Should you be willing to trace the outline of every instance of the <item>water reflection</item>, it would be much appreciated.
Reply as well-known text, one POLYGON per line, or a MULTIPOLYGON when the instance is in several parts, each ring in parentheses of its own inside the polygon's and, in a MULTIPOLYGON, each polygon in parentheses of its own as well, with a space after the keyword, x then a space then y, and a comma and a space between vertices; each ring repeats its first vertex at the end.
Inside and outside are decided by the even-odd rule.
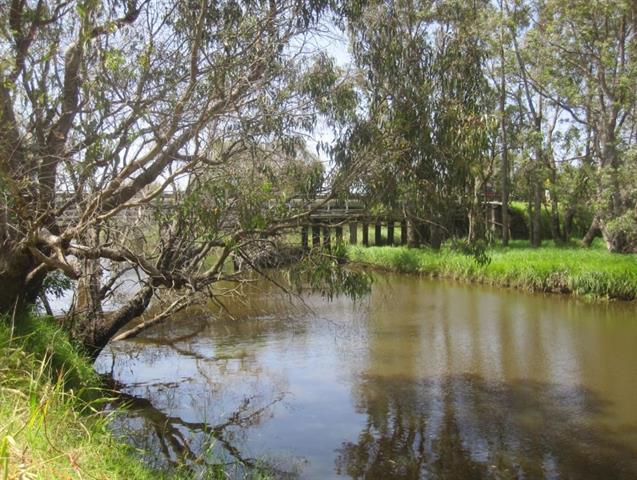
POLYGON ((367 304, 355 306, 344 300, 329 303, 314 297, 305 298, 307 306, 291 307, 287 298, 276 297, 271 291, 254 291, 245 302, 226 304, 230 314, 212 321, 210 310, 192 311, 135 341, 115 342, 98 361, 98 368, 120 382, 135 406, 116 426, 155 463, 180 460, 266 464, 281 478, 529 478, 637 478, 637 329, 634 305, 589 305, 558 297, 547 297, 403 277, 390 277, 390 282, 378 281, 367 304))
POLYGON ((536 381, 488 382, 474 374, 444 378, 415 381, 374 377, 365 378, 358 388, 357 399, 368 420, 355 442, 345 442, 339 449, 335 464, 338 473, 355 478, 383 478, 402 479, 425 478, 637 478, 637 459, 634 449, 623 443, 613 431, 589 425, 587 420, 608 411, 610 405, 586 389, 557 386, 536 381))

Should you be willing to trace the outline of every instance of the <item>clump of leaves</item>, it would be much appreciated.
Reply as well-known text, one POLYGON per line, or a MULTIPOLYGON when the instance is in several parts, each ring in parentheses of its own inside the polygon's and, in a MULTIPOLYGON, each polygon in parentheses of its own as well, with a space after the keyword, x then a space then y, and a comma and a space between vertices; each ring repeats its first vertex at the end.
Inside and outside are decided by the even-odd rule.
POLYGON ((456 251, 468 256, 472 256, 477 265, 481 267, 485 267, 491 263, 491 258, 488 253, 488 245, 483 241, 470 242, 466 240, 462 240, 454 239, 451 244, 451 250, 456 251))
POLYGON ((45 294, 54 296, 55 298, 59 298, 63 296, 66 291, 70 290, 74 286, 71 280, 59 271, 53 271, 48 274, 45 279, 43 285, 43 289, 45 294))
POLYGON ((319 249, 313 249, 300 261, 293 265, 288 271, 288 278, 292 286, 296 289, 297 293, 309 292, 318 293, 331 300, 335 297, 343 295, 354 300, 359 300, 370 293, 373 280, 371 275, 367 272, 350 268, 345 263, 345 247, 338 244, 330 251, 319 249))

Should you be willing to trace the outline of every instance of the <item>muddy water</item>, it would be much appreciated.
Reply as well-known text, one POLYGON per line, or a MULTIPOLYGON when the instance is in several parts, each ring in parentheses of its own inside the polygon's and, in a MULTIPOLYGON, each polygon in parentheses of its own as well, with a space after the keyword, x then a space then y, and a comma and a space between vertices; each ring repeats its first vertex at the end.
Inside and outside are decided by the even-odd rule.
POLYGON ((637 306, 633 304, 592 305, 556 296, 543 296, 399 276, 383 276, 376 281, 371 297, 357 306, 343 299, 330 302, 312 296, 294 305, 269 289, 255 289, 244 303, 225 301, 233 319, 212 309, 186 312, 169 324, 134 340, 113 343, 98 360, 98 370, 112 374, 134 400, 130 412, 118 418, 114 427, 131 442, 147 451, 147 460, 160 464, 182 459, 196 464, 222 462, 267 466, 277 477, 325 479, 330 478, 494 478, 637 479, 637 306))

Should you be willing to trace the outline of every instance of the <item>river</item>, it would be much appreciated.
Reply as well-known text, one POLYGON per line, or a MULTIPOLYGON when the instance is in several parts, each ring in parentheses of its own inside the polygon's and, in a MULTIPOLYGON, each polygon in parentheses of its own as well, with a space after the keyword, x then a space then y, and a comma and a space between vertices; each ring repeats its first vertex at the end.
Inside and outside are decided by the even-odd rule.
POLYGON ((159 466, 179 459, 267 466, 277 477, 317 479, 342 478, 394 479, 429 478, 462 479, 500 478, 637 479, 637 306, 633 303, 592 304, 561 296, 541 295, 399 275, 378 275, 370 296, 356 305, 346 298, 329 301, 313 295, 294 302, 271 287, 253 288, 245 299, 224 300, 227 311, 200 308, 186 312, 137 339, 112 343, 98 359, 97 370, 111 375, 134 401, 129 411, 116 417, 113 428, 131 443, 146 450, 146 460, 159 466))

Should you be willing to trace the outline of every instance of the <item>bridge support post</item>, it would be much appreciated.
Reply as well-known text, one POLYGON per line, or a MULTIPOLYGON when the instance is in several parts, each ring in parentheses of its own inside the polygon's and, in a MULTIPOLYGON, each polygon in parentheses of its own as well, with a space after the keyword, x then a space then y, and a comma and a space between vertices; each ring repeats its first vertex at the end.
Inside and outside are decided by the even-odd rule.
POLYGON ((380 220, 377 220, 375 224, 375 246, 380 246, 383 244, 382 237, 382 225, 380 220))
POLYGON ((408 235, 407 228, 407 221, 403 219, 400 223, 400 231, 401 229, 400 236, 400 244, 404 246, 405 245, 407 244, 407 239, 408 235))
POLYGON ((342 244, 343 242, 343 227, 340 225, 339 225, 335 227, 336 240, 337 244, 342 244))
POLYGON ((320 226, 316 224, 313 224, 311 228, 312 230, 312 247, 317 249, 320 245, 320 226))
POLYGON ((357 234, 358 224, 356 223, 350 223, 349 226, 349 242, 352 246, 357 244, 357 234))
POLYGON ((326 250, 330 250, 331 248, 331 234, 329 226, 324 226, 323 229, 323 246, 326 250))
POLYGON ((308 227, 305 225, 301 227, 301 244, 303 251, 307 251, 309 247, 308 242, 308 227))
POLYGON ((387 226, 387 244, 391 246, 395 245, 394 244, 394 220, 389 220, 387 226))
POLYGON ((368 227, 370 226, 366 223, 362 223, 362 241, 364 246, 367 247, 369 246, 369 232, 368 227))

